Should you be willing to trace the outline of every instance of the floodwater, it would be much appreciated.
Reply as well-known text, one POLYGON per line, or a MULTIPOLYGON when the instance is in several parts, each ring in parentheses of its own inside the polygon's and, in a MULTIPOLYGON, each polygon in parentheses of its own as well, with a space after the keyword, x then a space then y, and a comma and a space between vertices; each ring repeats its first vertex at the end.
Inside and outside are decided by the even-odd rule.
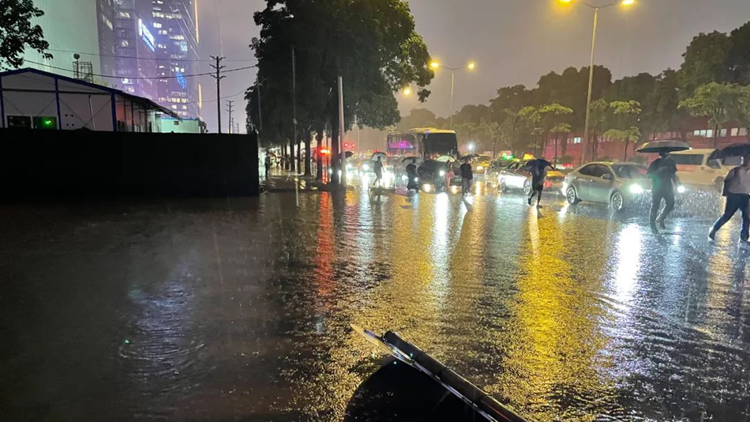
POLYGON ((361 193, 300 193, 298 207, 294 193, 270 193, 260 198, 69 204, 2 205, 0 227, 0 421, 340 421, 358 386, 377 370, 380 356, 349 328, 353 323, 380 333, 393 329, 523 415, 537 421, 750 421, 750 286, 746 253, 736 247, 737 221, 728 224, 713 247, 706 242, 707 228, 722 206, 715 194, 684 201, 663 236, 653 236, 641 210, 614 216, 600 205, 582 204, 573 207, 548 196, 541 211, 527 207, 521 195, 480 191, 465 201, 457 195, 423 193, 413 199, 391 193, 378 196, 361 193))

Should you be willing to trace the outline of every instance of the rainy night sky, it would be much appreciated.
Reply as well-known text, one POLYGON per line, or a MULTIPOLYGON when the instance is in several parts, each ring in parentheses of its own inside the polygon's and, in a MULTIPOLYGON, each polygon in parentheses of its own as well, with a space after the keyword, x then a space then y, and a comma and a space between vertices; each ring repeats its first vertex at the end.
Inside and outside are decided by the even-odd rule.
MULTIPOLYGON (((470 60, 476 60, 480 69, 475 73, 456 76, 455 109, 467 104, 487 103, 499 87, 518 84, 534 85, 540 76, 553 70, 560 72, 569 66, 588 66, 592 19, 592 11, 584 7, 578 7, 562 13, 553 0, 414 0, 409 2, 419 31, 425 39, 433 57, 450 66, 459 66, 470 60)), ((692 38, 700 32, 730 31, 750 19, 750 2, 746 0, 639 0, 638 6, 624 12, 614 8, 601 12, 596 62, 611 69, 615 78, 642 72, 658 73, 669 67, 677 67, 681 62, 681 55, 692 38)), ((202 0, 200 4, 201 22, 201 55, 206 57, 220 53, 230 59, 247 59, 253 57, 247 45, 258 33, 251 16, 265 4, 260 0, 202 0)), ((425 105, 439 115, 449 115, 449 74, 436 76, 432 85, 433 94, 425 105)), ((254 72, 248 71, 228 75, 223 86, 223 95, 237 94, 254 82, 254 72)), ((215 99, 211 78, 203 77, 204 100, 215 99)), ((413 99, 401 101, 402 114, 419 105, 413 99)), ((204 116, 211 130, 215 129, 215 113, 204 111, 204 116)), ((602 5, 607 1, 590 0, 591 4, 602 5)), ((208 71, 208 64, 204 63, 200 71, 208 71)), ((213 110, 213 103, 207 103, 207 110, 213 110)), ((242 103, 241 93, 235 99, 242 103)))

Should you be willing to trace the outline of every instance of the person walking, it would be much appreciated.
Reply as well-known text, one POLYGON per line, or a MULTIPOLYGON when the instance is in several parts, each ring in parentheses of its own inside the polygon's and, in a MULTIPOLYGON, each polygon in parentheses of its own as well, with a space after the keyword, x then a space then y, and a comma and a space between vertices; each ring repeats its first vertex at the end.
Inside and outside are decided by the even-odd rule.
POLYGON ((407 165, 406 170, 408 180, 407 187, 407 193, 413 190, 419 193, 418 175, 418 171, 416 161, 416 159, 412 159, 409 165, 407 165))
POLYGON ((746 155, 741 166, 736 167, 729 172, 724 182, 724 189, 723 194, 726 198, 726 203, 724 213, 714 224, 711 228, 708 235, 709 240, 714 242, 716 234, 734 215, 739 209, 742 214, 742 224, 740 238, 741 244, 748 245, 748 239, 750 232, 750 211, 748 207, 750 204, 750 155, 746 155))
POLYGON ((270 155, 266 154, 264 165, 265 167, 265 176, 267 180, 270 178, 270 170, 272 165, 272 161, 270 155))
POLYGON ((376 161, 374 165, 374 172, 376 177, 374 181, 372 186, 375 187, 381 187, 383 174, 383 168, 382 157, 378 156, 376 161))
POLYGON ((447 167, 445 172, 444 189, 447 193, 449 189, 450 189, 452 181, 452 180, 455 176, 453 162, 449 161, 448 163, 447 161, 447 167))
POLYGON ((530 161, 527 166, 532 177, 528 201, 528 205, 531 206, 534 198, 536 195, 537 203, 537 208, 541 208, 540 202, 541 200, 544 184, 547 176, 547 167, 552 168, 552 164, 542 158, 541 158, 530 161))
POLYGON ((473 169, 470 163, 470 159, 466 158, 464 162, 460 167, 460 171, 462 179, 462 195, 467 196, 470 192, 473 179, 473 169))
POLYGON ((661 229, 665 229, 665 218, 674 210, 675 197, 674 193, 675 187, 678 182, 676 175, 677 169, 675 162, 670 156, 668 152, 659 152, 660 158, 651 163, 648 169, 647 174, 652 178, 652 203, 650 215, 650 228, 658 234, 657 223, 661 229), (666 206, 660 215, 657 216, 663 199, 666 206))

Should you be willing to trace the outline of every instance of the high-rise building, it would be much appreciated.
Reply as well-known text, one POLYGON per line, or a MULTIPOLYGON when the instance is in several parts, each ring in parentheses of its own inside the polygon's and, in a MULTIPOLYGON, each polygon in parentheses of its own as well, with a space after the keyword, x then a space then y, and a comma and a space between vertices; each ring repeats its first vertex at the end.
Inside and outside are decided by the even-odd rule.
POLYGON ((166 76, 171 78, 160 79, 158 83, 158 102, 183 117, 195 117, 200 116, 200 89, 197 78, 186 76, 197 73, 199 38, 197 0, 143 0, 152 3, 153 28, 156 32, 157 43, 156 48, 156 56, 158 60, 157 72, 159 76, 166 76))
POLYGON ((115 0, 97 0, 98 29, 99 39, 99 59, 101 64, 100 73, 103 75, 115 75, 115 46, 116 40, 114 28, 115 18, 115 0))
POLYGON ((153 24, 150 0, 114 0, 115 33, 114 40, 114 47, 115 55, 114 65, 118 88, 129 93, 158 101, 158 86, 157 71, 159 63, 156 59, 157 38, 153 33, 153 24))
POLYGON ((50 53, 54 58, 46 61, 41 54, 31 49, 26 49, 24 56, 27 66, 54 73, 61 73, 67 76, 73 76, 74 66, 75 61, 92 64, 84 67, 92 69, 92 73, 100 73, 101 67, 99 56, 99 40, 97 0, 34 0, 34 5, 45 12, 44 16, 34 19, 33 23, 42 26, 45 40, 50 44, 50 53), (81 56, 78 61, 72 56, 78 52, 81 56))
POLYGON ((152 99, 182 117, 200 117, 201 95, 197 78, 189 76, 198 73, 198 52, 199 40, 197 0, 35 0, 35 5, 44 11, 45 15, 34 22, 42 26, 54 58, 46 61, 39 53, 27 49, 24 54, 28 66, 108 85, 132 94, 152 99))

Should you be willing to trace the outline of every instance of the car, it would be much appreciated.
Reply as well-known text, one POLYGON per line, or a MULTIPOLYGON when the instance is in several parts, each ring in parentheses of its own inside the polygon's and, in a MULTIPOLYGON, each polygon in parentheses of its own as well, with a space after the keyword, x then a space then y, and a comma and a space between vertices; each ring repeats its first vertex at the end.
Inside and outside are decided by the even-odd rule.
POLYGON ((622 211, 628 207, 638 203, 643 199, 644 195, 651 187, 650 180, 647 176, 647 168, 640 164, 628 162, 591 162, 578 168, 564 177, 563 190, 569 204, 574 205, 582 201, 607 204, 615 211, 622 211))
POLYGON ((544 183, 544 187, 545 191, 552 192, 556 194, 564 195, 563 191, 563 187, 566 175, 564 172, 557 170, 549 170, 546 178, 544 183))
POLYGON ((684 151, 674 152, 670 154, 678 169, 677 176, 681 183, 685 185, 700 187, 713 187, 716 191, 721 192, 723 188, 724 181, 728 173, 732 168, 741 164, 741 157, 735 157, 724 159, 715 159, 716 149, 694 149, 684 151))
POLYGON ((487 172, 492 164, 491 157, 487 156, 478 156, 471 160, 472 168, 473 166, 473 171, 475 178, 480 178, 484 177, 487 172))
POLYGON ((454 177, 451 181, 451 185, 461 185, 461 180, 459 167, 460 165, 456 159, 445 156, 443 156, 438 159, 434 159, 425 160, 418 168, 418 175, 420 179, 420 184, 430 184, 434 186, 437 191, 444 189, 445 179, 445 175, 448 170, 449 162, 453 167, 454 177))
POLYGON ((499 171, 498 178, 498 187, 502 192, 506 192, 512 189, 522 190, 527 194, 531 188, 531 173, 525 168, 529 161, 530 160, 524 161, 514 161, 503 169, 499 171))

